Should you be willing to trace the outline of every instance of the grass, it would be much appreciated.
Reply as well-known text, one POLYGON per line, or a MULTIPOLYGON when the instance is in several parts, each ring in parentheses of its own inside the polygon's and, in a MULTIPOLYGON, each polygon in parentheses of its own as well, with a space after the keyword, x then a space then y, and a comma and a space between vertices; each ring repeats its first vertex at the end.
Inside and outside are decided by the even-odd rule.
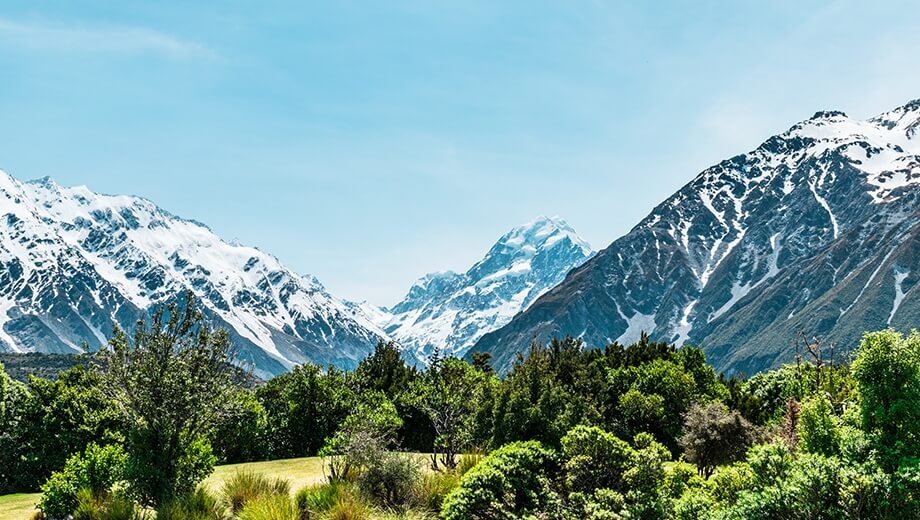
MULTIPOLYGON (((325 480, 322 461, 319 457, 302 458, 226 465, 216 467, 212 475, 204 481, 204 485, 214 494, 219 494, 224 483, 238 471, 248 471, 285 479, 290 483, 290 488, 293 493, 308 485, 320 483, 325 480)), ((0 520, 27 520, 35 510, 34 506, 40 498, 40 494, 16 494, 0 496, 0 520)), ((427 459, 427 455, 421 454, 416 456, 423 462, 427 459)))
MULTIPOLYGON (((219 494, 225 482, 238 472, 245 472, 260 473, 266 476, 282 478, 289 482, 291 491, 295 491, 308 485, 324 481, 322 460, 318 457, 289 459, 261 462, 234 464, 215 467, 215 472, 202 483, 213 493, 219 494)), ((0 520, 6 520, 1 515, 0 520)))
POLYGON ((30 494, 20 493, 0 496, 0 520, 21 520, 28 519, 35 510, 34 506, 40 498, 40 494, 30 494))

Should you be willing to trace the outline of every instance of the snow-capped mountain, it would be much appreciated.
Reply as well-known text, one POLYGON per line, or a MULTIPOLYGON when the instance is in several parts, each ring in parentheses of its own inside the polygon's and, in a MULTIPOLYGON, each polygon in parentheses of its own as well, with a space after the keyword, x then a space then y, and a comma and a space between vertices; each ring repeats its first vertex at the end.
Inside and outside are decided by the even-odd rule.
POLYGON ((793 358, 798 334, 823 336, 826 344, 836 343, 838 352, 855 347, 863 331, 891 326, 906 329, 916 326, 920 313, 920 299, 915 289, 920 273, 920 135, 920 101, 916 101, 868 120, 853 120, 841 112, 821 112, 763 143, 757 150, 728 159, 706 170, 655 209, 630 232, 607 247, 501 329, 482 337, 473 350, 492 351, 498 366, 506 369, 515 355, 535 338, 569 335, 583 338, 589 345, 602 346, 612 341, 631 342, 646 330, 653 338, 701 346, 719 369, 752 372, 788 361, 793 358))
POLYGON ((22 183, 0 170, 0 351, 80 352, 87 343, 92 350, 107 342, 115 322, 128 331, 154 306, 192 290, 201 300, 208 320, 230 331, 241 362, 253 366, 259 375, 276 374, 305 361, 349 367, 361 360, 385 334, 358 310, 330 295, 314 277, 297 275, 284 267, 277 259, 254 248, 224 242, 202 224, 175 217, 142 197, 98 195, 84 187, 61 187, 48 178, 22 183))
POLYGON ((402 346, 407 357, 423 361, 429 357, 435 348, 448 355, 462 356, 483 334, 504 325, 541 295, 561 281, 569 271, 585 262, 594 252, 563 219, 542 217, 523 226, 515 228, 500 238, 484 257, 464 273, 446 272, 429 274, 417 281, 402 301, 377 316, 377 323, 402 346))

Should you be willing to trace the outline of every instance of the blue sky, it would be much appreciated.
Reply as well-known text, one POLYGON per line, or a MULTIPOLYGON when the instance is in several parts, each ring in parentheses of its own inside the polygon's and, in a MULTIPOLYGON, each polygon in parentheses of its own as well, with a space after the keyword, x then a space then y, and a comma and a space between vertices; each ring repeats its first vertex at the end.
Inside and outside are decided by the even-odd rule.
POLYGON ((263 248, 297 271, 317 275, 335 295, 387 305, 396 302, 416 278, 429 271, 467 268, 506 230, 542 214, 563 216, 597 249, 625 233, 658 203, 707 166, 748 149, 820 109, 839 109, 864 118, 920 97, 920 10, 914 2, 713 2, 700 0, 683 2, 395 2, 119 2, 53 1, 0 3, 0 168, 22 179, 50 175, 63 184, 84 184, 99 192, 145 195, 173 213, 205 222, 221 236, 263 248))

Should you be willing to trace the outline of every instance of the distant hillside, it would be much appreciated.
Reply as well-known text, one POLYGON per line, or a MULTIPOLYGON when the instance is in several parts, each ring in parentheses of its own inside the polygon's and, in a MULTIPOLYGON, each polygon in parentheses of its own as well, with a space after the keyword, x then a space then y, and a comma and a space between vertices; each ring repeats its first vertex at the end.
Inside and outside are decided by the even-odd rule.
MULTIPOLYGON (((0 364, 4 364, 4 369, 13 379, 23 382, 28 382, 28 376, 33 375, 44 379, 53 380, 62 372, 81 364, 85 365, 92 362, 92 354, 55 354, 33 353, 12 353, 0 352, 0 364)), ((245 369, 236 367, 237 372, 234 380, 243 386, 251 388, 261 384, 265 381, 245 369)))
POLYGON ((25 353, 6 353, 0 352, 0 361, 4 366, 7 373, 15 380, 27 382, 29 374, 46 379, 55 379, 58 374, 79 364, 87 363, 88 355, 62 354, 25 353))

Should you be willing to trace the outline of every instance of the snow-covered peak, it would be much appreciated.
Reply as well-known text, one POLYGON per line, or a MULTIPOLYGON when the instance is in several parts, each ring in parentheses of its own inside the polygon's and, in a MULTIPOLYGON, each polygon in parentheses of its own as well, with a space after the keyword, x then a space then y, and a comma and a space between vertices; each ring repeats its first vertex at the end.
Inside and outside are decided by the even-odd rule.
POLYGON ((541 217, 524 225, 514 228, 500 238, 482 259, 462 274, 449 271, 426 275, 414 284, 405 298, 389 310, 390 317, 385 325, 385 331, 397 340, 408 351, 409 357, 424 361, 436 347, 447 354, 462 355, 482 335, 504 324, 538 297, 561 281, 571 269, 580 265, 593 254, 587 243, 560 217, 541 217))
POLYGON ((562 240, 566 239, 580 248, 585 254, 589 254, 592 250, 591 246, 579 236, 571 226, 563 219, 557 216, 551 217, 541 216, 526 224, 514 228, 499 239, 493 249, 500 248, 524 249, 530 247, 535 249, 551 247, 562 240))

